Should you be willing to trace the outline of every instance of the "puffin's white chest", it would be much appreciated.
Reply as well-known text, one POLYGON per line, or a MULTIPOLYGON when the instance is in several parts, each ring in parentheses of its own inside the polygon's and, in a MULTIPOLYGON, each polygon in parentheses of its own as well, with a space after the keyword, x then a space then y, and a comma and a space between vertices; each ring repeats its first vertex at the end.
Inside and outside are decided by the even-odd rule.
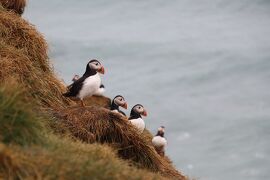
POLYGON ((112 110, 112 112, 117 113, 120 115, 125 117, 126 116, 122 114, 122 113, 115 109, 116 110, 112 110))
POLYGON ((166 146, 167 144, 167 140, 163 137, 159 136, 155 136, 154 138, 153 136, 152 143, 156 148, 161 148, 166 146))
POLYGON ((145 123, 143 119, 141 118, 136 118, 138 119, 134 119, 130 120, 131 124, 135 126, 139 131, 139 133, 142 133, 144 131, 145 127, 145 123))
POLYGON ((99 96, 103 96, 105 92, 105 88, 98 88, 98 89, 95 93, 94 95, 99 96))
POLYGON ((119 111, 115 109, 116 110, 112 110, 112 112, 117 113, 119 113, 119 111))
POLYGON ((82 87, 78 96, 80 99, 84 99, 85 97, 92 96, 97 90, 98 92, 99 86, 100 88, 101 80, 99 75, 98 73, 85 79, 83 83, 82 87))

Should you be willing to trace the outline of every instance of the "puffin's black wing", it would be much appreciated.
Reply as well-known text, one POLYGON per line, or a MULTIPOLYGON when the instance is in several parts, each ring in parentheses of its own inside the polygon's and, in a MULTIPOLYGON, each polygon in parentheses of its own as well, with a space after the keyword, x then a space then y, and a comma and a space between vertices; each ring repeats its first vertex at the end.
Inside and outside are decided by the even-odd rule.
POLYGON ((102 84, 101 83, 100 88, 104 88, 106 87, 102 84))
POLYGON ((80 78, 72 84, 68 86, 68 90, 67 92, 63 94, 63 96, 68 97, 74 97, 78 95, 80 90, 82 89, 83 83, 86 78, 84 77, 82 77, 80 78))

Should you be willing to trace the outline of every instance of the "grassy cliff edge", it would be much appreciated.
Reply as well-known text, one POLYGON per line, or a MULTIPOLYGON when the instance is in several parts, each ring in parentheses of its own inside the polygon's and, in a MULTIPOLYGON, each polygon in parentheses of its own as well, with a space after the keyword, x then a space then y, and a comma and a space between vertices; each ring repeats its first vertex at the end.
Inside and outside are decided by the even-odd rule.
POLYGON ((50 66, 47 51, 47 44, 42 35, 29 23, 14 13, 0 8, 0 116, 0 179, 83 179, 87 178, 98 179, 188 179, 175 169, 168 158, 160 157, 155 151, 151 144, 151 134, 146 130, 142 137, 137 134, 135 129, 130 125, 126 119, 115 114, 106 109, 110 100, 104 97, 94 97, 90 99, 87 108, 81 108, 61 95, 65 91, 65 87, 55 75, 50 66))

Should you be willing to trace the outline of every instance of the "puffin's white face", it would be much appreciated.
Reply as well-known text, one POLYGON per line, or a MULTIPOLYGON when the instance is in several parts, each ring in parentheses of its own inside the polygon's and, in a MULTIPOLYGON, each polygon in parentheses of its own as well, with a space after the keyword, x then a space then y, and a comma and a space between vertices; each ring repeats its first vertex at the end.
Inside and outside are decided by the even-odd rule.
POLYGON ((99 61, 95 60, 91 60, 88 64, 88 65, 90 68, 91 69, 95 70, 100 73, 102 74, 106 73, 105 72, 104 68, 99 61))
POLYGON ((147 112, 143 106, 141 105, 135 105, 137 106, 133 107, 134 111, 144 116, 147 116, 147 112))
POLYGON ((117 96, 114 100, 114 102, 115 104, 124 108, 127 109, 127 103, 124 98, 125 97, 119 96, 117 96))

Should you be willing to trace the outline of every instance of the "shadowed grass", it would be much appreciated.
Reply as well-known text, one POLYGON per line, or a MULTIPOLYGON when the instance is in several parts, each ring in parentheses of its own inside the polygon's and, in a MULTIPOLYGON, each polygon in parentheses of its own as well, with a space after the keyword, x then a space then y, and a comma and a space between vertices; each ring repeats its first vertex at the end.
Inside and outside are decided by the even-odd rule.
POLYGON ((33 110, 30 104, 25 103, 24 92, 19 90, 18 84, 12 83, 0 88, 0 140, 5 143, 16 143, 22 145, 27 145, 35 143, 42 143, 41 136, 42 126, 41 122, 41 118, 36 117, 33 112, 33 110))

